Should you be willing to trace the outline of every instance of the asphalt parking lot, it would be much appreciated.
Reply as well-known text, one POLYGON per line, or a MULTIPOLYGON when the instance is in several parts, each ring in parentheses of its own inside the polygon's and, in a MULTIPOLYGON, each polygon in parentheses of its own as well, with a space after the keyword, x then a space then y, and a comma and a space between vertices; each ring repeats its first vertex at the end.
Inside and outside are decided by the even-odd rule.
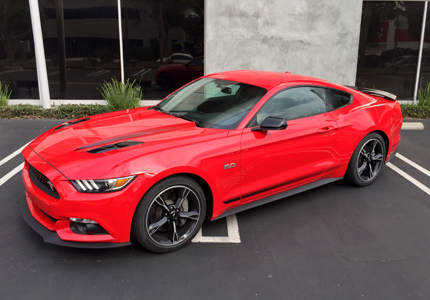
POLYGON ((150 253, 137 245, 122 248, 99 250, 65 248, 44 243, 41 237, 28 226, 23 219, 16 201, 24 198, 24 190, 19 171, 23 160, 21 156, 12 154, 41 133, 64 121, 52 120, 0 120, 0 299, 209 299, 430 299, 430 170, 430 120, 422 121, 425 130, 403 130, 398 155, 385 167, 376 182, 367 188, 356 188, 337 182, 237 214, 233 217, 205 224, 201 234, 192 244, 177 252, 160 255, 150 253))

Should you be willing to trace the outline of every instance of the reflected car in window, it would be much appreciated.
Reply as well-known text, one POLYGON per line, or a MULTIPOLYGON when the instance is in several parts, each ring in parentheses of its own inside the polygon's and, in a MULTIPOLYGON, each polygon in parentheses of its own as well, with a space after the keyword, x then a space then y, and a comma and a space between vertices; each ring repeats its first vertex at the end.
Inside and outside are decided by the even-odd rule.
POLYGON ((339 180, 358 186, 367 186, 376 180, 386 162, 393 157, 399 144, 402 121, 400 106, 393 95, 379 90, 341 86, 319 79, 291 74, 256 71, 232 71, 208 75, 194 81, 171 94, 157 105, 87 117, 67 122, 48 131, 31 142, 23 151, 25 162, 23 173, 26 200, 20 204, 25 219, 47 242, 65 246, 95 248, 124 246, 130 244, 131 238, 150 251, 161 253, 177 250, 188 244, 198 232, 205 220, 214 220, 313 188, 339 180))
MULTIPOLYGON (((183 53, 173 53, 173 54, 163 59, 162 61, 171 64, 184 64, 188 62, 193 59, 193 56, 189 54, 183 53)), ((161 59, 156 60, 159 62, 160 60, 161 59)))
POLYGON ((204 70, 204 57, 202 56, 194 59, 185 64, 171 64, 162 66, 157 69, 155 76, 155 80, 157 84, 161 89, 166 90, 171 90, 179 87, 199 77, 203 76, 204 70))
MULTIPOLYGON (((418 61, 418 56, 416 55, 404 55, 397 58, 391 62, 386 64, 386 68, 387 68, 394 72, 416 72, 417 65, 418 61)), ((430 57, 428 56, 423 56, 421 59, 421 66, 424 67, 428 67, 430 64, 430 57)))

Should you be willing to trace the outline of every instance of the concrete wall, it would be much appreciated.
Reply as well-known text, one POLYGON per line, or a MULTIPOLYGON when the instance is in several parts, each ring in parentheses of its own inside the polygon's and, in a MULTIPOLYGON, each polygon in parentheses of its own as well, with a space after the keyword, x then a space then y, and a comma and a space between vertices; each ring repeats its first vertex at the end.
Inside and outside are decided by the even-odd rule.
POLYGON ((362 4, 362 0, 244 0, 205 0, 205 65, 207 74, 215 72, 239 69, 250 69, 274 71, 289 71, 293 73, 317 77, 341 84, 355 84, 359 39, 362 4))

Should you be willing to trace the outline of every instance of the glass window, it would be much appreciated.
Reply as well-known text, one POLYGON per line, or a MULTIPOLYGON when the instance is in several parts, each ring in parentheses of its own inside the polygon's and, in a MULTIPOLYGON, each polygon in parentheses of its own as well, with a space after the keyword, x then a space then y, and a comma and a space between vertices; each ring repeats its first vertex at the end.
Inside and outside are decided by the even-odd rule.
POLYGON ((190 62, 189 64, 188 62, 188 66, 191 67, 204 66, 204 59, 202 58, 198 58, 196 59, 195 59, 191 61, 190 62))
POLYGON ((188 61, 192 59, 191 57, 182 55, 178 55, 173 57, 175 58, 173 59, 182 60, 188 61))
POLYGON ((62 0, 63 4, 64 26, 61 26, 61 15, 56 13, 59 1, 39 0, 43 36, 47 63, 50 94, 52 99, 101 99, 99 88, 105 81, 109 82, 113 78, 121 79, 120 67, 117 0, 78 1, 74 0, 62 0))
POLYGON ((204 27, 204 0, 180 0, 168 1, 153 0, 149 1, 122 1, 122 24, 124 43, 125 76, 140 83, 145 89, 145 99, 151 100, 162 99, 175 89, 203 75, 203 68, 197 71, 188 69, 184 66, 192 59, 203 55, 204 27), (130 18, 130 9, 139 17, 130 18), (155 75, 162 74, 162 76, 155 75))
POLYGON ((33 38, 28 0, 1 0, 0 6, 0 82, 9 86, 12 91, 11 99, 38 99, 39 97, 33 38))
POLYGON ((270 116, 284 118, 287 120, 292 120, 324 113, 327 111, 325 99, 325 88, 305 87, 299 87, 287 89, 278 93, 268 100, 258 112, 251 123, 251 126, 259 125, 264 119, 270 116))
MULTIPOLYGON (((424 41, 420 71, 417 97, 418 95, 418 100, 426 98, 427 92, 427 85, 430 84, 430 43, 429 45, 430 39, 430 8, 428 8, 425 27, 426 29, 424 37, 424 41)), ((427 105, 430 104, 427 99, 427 105)))
POLYGON ((336 90, 330 89, 326 89, 326 95, 327 109, 330 111, 343 107, 351 103, 352 99, 352 95, 348 93, 336 90))
POLYGON ((364 1, 362 14, 358 63, 356 85, 360 87, 374 88, 390 92, 396 95, 400 100, 412 99, 417 67, 417 61, 424 3, 423 1, 364 1))

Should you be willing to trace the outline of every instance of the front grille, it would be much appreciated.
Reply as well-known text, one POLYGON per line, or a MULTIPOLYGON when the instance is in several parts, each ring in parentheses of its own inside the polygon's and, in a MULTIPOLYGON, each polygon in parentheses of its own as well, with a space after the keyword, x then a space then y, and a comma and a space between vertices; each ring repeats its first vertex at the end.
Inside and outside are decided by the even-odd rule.
POLYGON ((51 185, 47 182, 50 182, 48 178, 36 169, 33 166, 29 165, 30 177, 32 181, 38 188, 46 193, 51 196, 57 199, 61 199, 57 191, 53 185, 51 190, 51 188, 52 182, 51 185))
POLYGON ((36 169, 34 168, 33 167, 33 171, 37 179, 38 180, 44 185, 48 187, 50 187, 48 183, 49 179, 44 175, 36 169))

